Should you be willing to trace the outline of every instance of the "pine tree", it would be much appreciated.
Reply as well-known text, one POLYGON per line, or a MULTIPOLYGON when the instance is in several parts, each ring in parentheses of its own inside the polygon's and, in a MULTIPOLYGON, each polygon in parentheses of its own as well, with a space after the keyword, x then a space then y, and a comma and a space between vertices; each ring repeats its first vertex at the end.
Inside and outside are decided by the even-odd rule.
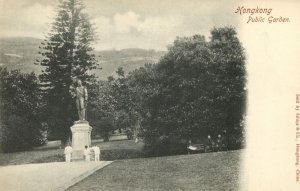
POLYGON ((39 62, 44 68, 43 73, 39 76, 42 84, 45 90, 45 99, 47 103, 44 113, 50 129, 50 136, 66 141, 69 135, 69 128, 77 117, 75 103, 71 95, 70 91, 74 85, 76 79, 80 79, 86 86, 94 82, 95 78, 89 71, 96 68, 97 64, 93 51, 92 44, 94 40, 94 30, 88 16, 84 11, 84 6, 80 0, 62 0, 58 8, 57 15, 52 25, 52 29, 42 44, 40 53, 43 58, 39 62))

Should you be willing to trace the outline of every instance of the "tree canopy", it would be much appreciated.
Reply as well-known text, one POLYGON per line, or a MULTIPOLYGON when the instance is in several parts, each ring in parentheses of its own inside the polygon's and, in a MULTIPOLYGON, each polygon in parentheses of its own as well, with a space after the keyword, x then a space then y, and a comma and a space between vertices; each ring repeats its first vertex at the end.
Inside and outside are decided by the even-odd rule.
POLYGON ((217 136, 217 134, 226 134, 230 143, 230 148, 241 148, 243 141, 243 128, 245 111, 246 93, 245 85, 246 81, 245 60, 244 51, 236 35, 236 31, 230 27, 216 28, 211 31, 211 37, 210 41, 206 41, 205 37, 200 35, 195 35, 191 37, 178 37, 168 51, 156 65, 147 65, 130 73, 125 80, 128 85, 131 99, 127 100, 131 105, 131 110, 137 111, 140 115, 142 119, 142 134, 145 144, 145 148, 149 153, 156 154, 167 154, 184 152, 187 141, 193 139, 203 139, 209 134, 213 136, 217 136))
POLYGON ((1 151, 8 152, 21 151, 43 144, 45 140, 42 135, 42 131, 44 130, 40 113, 43 105, 41 94, 37 78, 34 73, 28 74, 24 74, 17 70, 8 71, 6 68, 0 68, 0 139, 1 151))

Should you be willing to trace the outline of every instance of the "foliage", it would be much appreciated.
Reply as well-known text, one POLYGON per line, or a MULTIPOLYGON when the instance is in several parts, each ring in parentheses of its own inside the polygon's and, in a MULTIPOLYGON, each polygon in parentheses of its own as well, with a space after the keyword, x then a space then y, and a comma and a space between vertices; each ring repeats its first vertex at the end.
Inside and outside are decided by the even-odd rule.
POLYGON ((137 122, 137 113, 134 106, 134 102, 132 99, 132 95, 128 81, 122 68, 118 68, 117 72, 117 78, 111 77, 113 76, 108 77, 108 81, 99 81, 97 86, 94 86, 90 89, 92 96, 89 103, 89 119, 93 122, 94 128, 97 132, 95 133, 100 133, 107 141, 110 133, 111 132, 116 129, 132 129, 137 122), (106 121, 109 119, 109 123, 106 121), (107 125, 103 125, 103 123, 107 125))
POLYGON ((46 39, 42 44, 40 53, 44 58, 37 62, 46 68, 39 77, 44 86, 45 94, 45 99, 47 103, 47 107, 44 112, 45 119, 47 122, 51 131, 49 135, 53 138, 58 138, 65 142, 68 137, 70 132, 69 128, 74 121, 74 120, 78 119, 75 106, 75 102, 70 93, 74 85, 76 79, 80 79, 85 85, 89 86, 95 82, 94 75, 90 74, 89 71, 96 68, 96 62, 95 55, 92 53, 93 49, 91 45, 94 40, 94 30, 87 14, 84 13, 84 7, 80 0, 62 0, 50 33, 46 39))
POLYGON ((125 76, 125 72, 123 70, 120 66, 116 72, 118 76, 117 78, 112 80, 111 83, 112 95, 116 103, 114 108, 115 110, 113 114, 114 116, 115 122, 115 126, 119 129, 123 128, 124 129, 132 130, 137 121, 137 113, 135 109, 135 102, 133 99, 133 95, 131 91, 130 86, 128 82, 128 78, 125 76))
POLYGON ((99 81, 99 82, 90 88, 89 91, 90 98, 89 98, 87 114, 88 112, 88 120, 90 121, 93 128, 93 134, 100 134, 107 141, 109 140, 110 132, 115 129, 114 127, 113 120, 113 116, 115 101, 112 96, 110 84, 110 82, 106 81, 99 81))
POLYGON ((101 153, 101 160, 110 161, 114 160, 129 159, 138 158, 142 158, 144 157, 142 149, 141 150, 129 149, 119 149, 121 150, 116 149, 113 149, 109 150, 102 150, 101 153))
POLYGON ((219 134, 226 132, 229 142, 229 149, 241 148, 243 141, 243 127, 246 97, 245 86, 246 76, 244 51, 237 37, 234 29, 230 27, 225 27, 211 30, 211 41, 206 41, 203 35, 195 35, 191 37, 178 37, 169 49, 168 53, 163 57, 157 65, 148 65, 133 72, 127 77, 131 97, 132 107, 139 113, 142 118, 142 133, 145 143, 145 150, 151 155, 162 155, 180 153, 185 152, 186 145, 188 140, 197 138, 202 139, 209 134, 215 137, 219 134))
POLYGON ((44 143, 44 140, 41 133, 43 129, 41 121, 40 112, 42 107, 41 94, 37 78, 34 73, 28 74, 24 74, 17 70, 8 71, 4 68, 0 68, 0 101, 1 99, 0 108, 1 126, 0 133, 1 147, 4 152, 12 152, 26 150, 44 143))

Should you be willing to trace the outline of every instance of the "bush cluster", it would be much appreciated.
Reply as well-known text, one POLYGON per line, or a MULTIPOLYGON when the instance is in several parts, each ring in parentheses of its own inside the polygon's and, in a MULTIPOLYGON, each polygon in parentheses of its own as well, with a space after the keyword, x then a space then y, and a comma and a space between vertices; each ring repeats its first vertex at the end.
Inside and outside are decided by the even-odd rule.
POLYGON ((38 85, 38 81, 34 73, 28 74, 21 73, 20 71, 16 70, 9 71, 4 68, 0 68, 0 101, 1 99, 0 108, 0 134, 1 150, 4 152, 12 152, 26 150, 36 146, 44 144, 46 140, 44 138, 42 133, 44 129, 41 122, 40 114, 42 106, 40 89, 38 85))

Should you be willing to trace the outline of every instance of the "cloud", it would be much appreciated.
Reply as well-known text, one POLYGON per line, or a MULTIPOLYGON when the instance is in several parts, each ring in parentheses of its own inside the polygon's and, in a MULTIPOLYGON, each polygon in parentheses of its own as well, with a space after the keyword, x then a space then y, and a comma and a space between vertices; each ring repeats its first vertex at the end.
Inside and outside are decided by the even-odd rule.
POLYGON ((132 28, 137 28, 139 24, 140 24, 138 20, 140 16, 135 13, 131 11, 128 12, 124 14, 115 14, 113 19, 114 23, 114 24, 116 31, 123 33, 127 33, 131 31, 129 30, 132 28))
POLYGON ((110 38, 111 34, 113 31, 113 27, 109 18, 103 17, 98 17, 91 20, 92 24, 94 24, 95 29, 96 27, 96 32, 100 39, 106 38, 110 38))
MULTIPOLYGON (((50 0, 52 1, 46 0, 22 0, 22 6, 24 6, 26 8, 31 7, 33 5, 39 3, 37 4, 46 5, 53 5, 57 4, 58 0, 50 0)), ((13 1, 17 1, 15 0, 10 0, 13 1)))
POLYGON ((28 8, 23 10, 22 16, 20 19, 20 21, 26 24, 30 24, 32 25, 39 26, 47 24, 47 23, 51 23, 53 19, 54 16, 55 18, 55 12, 53 7, 48 5, 42 5, 38 3, 37 3, 32 6, 28 8))
POLYGON ((117 49, 133 47, 150 49, 157 48, 161 49, 165 49, 165 43, 169 44, 176 36, 178 27, 180 27, 183 21, 180 17, 158 16, 151 16, 143 18, 139 15, 133 11, 129 11, 123 14, 116 13, 111 19, 107 17, 100 16, 93 19, 93 23, 95 23, 97 29, 97 33, 100 39, 99 43, 96 48, 99 49, 108 49, 113 48, 117 49), (163 43, 164 43, 164 47, 158 47, 163 43))
MULTIPOLYGON (((200 34, 209 35, 209 31, 214 27, 230 25, 237 26, 238 24, 237 18, 231 9, 232 4, 221 5, 214 1, 208 1, 190 0, 188 3, 183 0, 170 1, 152 0, 154 1, 140 0, 122 0, 115 2, 108 0, 103 0, 99 1, 93 0, 85 0, 86 9, 84 10, 91 16, 93 24, 94 22, 99 40, 94 43, 96 49, 100 50, 107 49, 140 48, 165 50, 167 46, 172 43, 177 36, 190 36, 196 34, 200 34)), ((24 36, 42 38, 50 31, 51 24, 54 20, 57 0, 49 2, 46 0, 26 0, 22 1, 16 0, 1 0, 0 29, 0 37, 19 36, 24 36)))
POLYGON ((5 9, 0 19, 0 24, 1 28, 0 35, 3 36, 30 36, 34 37, 43 38, 45 33, 49 32, 52 20, 55 16, 55 12, 54 7, 48 5, 44 5, 36 3, 31 6, 24 8, 21 4, 15 5, 13 10, 9 4, 5 5, 10 9, 5 9))
POLYGON ((140 23, 137 28, 138 30, 146 34, 150 34, 154 35, 156 34, 160 34, 160 33, 169 35, 174 32, 174 30, 182 25, 182 19, 179 17, 172 17, 164 16, 158 17, 148 17, 143 21, 145 22, 140 23))

